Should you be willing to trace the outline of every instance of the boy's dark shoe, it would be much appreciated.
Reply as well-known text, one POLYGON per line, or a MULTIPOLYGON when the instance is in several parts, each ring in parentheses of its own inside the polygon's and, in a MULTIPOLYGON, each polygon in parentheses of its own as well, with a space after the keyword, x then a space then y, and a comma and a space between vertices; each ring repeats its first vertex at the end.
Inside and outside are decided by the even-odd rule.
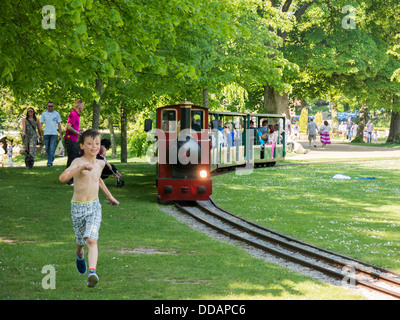
POLYGON ((81 260, 79 256, 77 253, 76 265, 78 272, 82 274, 86 273, 87 267, 85 259, 84 260, 83 255, 82 253, 82 257, 81 260))

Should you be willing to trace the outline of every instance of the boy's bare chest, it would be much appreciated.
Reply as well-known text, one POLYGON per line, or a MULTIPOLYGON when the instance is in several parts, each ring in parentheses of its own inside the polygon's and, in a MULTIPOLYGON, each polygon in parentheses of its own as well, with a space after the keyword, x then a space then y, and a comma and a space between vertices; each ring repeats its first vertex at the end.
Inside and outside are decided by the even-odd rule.
POLYGON ((80 174, 80 177, 84 180, 97 180, 100 178, 102 170, 102 168, 100 164, 95 164, 92 170, 82 170, 80 174))

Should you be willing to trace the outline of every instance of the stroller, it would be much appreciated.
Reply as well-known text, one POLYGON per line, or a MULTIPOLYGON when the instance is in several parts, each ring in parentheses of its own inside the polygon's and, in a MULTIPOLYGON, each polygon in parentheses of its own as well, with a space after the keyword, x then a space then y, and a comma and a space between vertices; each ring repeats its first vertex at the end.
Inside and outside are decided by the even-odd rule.
POLYGON ((112 175, 116 178, 116 187, 118 188, 122 188, 124 185, 124 180, 121 179, 121 175, 113 164, 108 163, 105 159, 105 158, 98 154, 96 157, 98 159, 105 161, 106 165, 103 170, 101 175, 101 179, 105 179, 112 175))

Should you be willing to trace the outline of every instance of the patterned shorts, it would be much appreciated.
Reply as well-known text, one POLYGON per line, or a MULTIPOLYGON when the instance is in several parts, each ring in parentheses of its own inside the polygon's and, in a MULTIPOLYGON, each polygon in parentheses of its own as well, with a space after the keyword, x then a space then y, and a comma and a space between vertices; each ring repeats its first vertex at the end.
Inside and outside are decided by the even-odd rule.
POLYGON ((86 238, 90 238, 98 241, 99 231, 102 218, 101 209, 101 205, 98 198, 94 200, 89 202, 79 202, 71 201, 71 215, 77 244, 81 246, 86 245, 86 238))

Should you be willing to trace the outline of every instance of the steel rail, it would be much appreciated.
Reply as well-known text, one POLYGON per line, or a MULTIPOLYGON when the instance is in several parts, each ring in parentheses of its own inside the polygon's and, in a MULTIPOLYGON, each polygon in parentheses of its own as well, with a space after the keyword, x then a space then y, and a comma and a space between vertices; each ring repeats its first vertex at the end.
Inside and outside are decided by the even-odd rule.
POLYGON ((284 234, 277 231, 258 224, 252 221, 232 213, 222 208, 210 197, 210 201, 212 205, 217 209, 227 214, 228 215, 240 220, 250 225, 259 229, 270 233, 285 239, 291 242, 297 243, 300 245, 306 246, 325 253, 336 256, 340 258, 348 260, 352 262, 364 265, 366 267, 372 268, 383 273, 391 274, 392 276, 400 278, 400 274, 397 273, 391 270, 386 269, 351 257, 346 255, 335 252, 313 245, 292 237, 284 234))
MULTIPOLYGON (((344 274, 341 272, 330 269, 315 262, 311 262, 300 258, 288 253, 272 248, 257 241, 251 240, 217 225, 199 216, 190 209, 194 206, 186 206, 175 202, 177 208, 209 227, 233 239, 241 241, 270 254, 295 263, 321 272, 336 279, 341 280, 345 278, 356 285, 360 286, 389 295, 400 300, 400 293, 395 292, 375 285, 359 279, 349 274, 344 274)), ((267 242, 277 244, 293 252, 300 252, 305 255, 314 259, 324 260, 327 265, 337 268, 339 266, 348 266, 350 263, 344 263, 317 253, 308 250, 288 242, 295 238, 287 237, 291 240, 280 240, 266 235, 234 222, 230 219, 221 216, 198 203, 195 203, 195 207, 200 209, 222 221, 231 225, 235 228, 250 234, 267 242)), ((400 287, 400 281, 383 276, 373 272, 368 271, 352 266, 359 274, 367 275, 375 279, 389 281, 392 286, 394 284, 400 287)), ((247 223, 247 220, 230 213, 222 209, 222 211, 229 214, 233 217, 238 218, 247 223)), ((260 227, 265 231, 270 231, 263 227, 253 223, 250 224, 254 227, 260 227)), ((307 246, 309 244, 299 241, 297 243, 307 246)), ((345 258, 360 263, 360 261, 347 257, 345 258)), ((380 269, 392 274, 392 272, 380 268, 380 269)), ((314 246, 309 246, 315 249, 321 249, 314 246)), ((219 206, 215 208, 220 210, 219 206)), ((210 203, 214 205, 211 201, 210 203)))
MULTIPOLYGON (((298 241, 296 242, 302 246, 292 244, 293 240, 286 238, 286 240, 282 240, 265 234, 245 226, 234 223, 229 219, 222 216, 199 204, 198 207, 210 214, 216 215, 220 219, 242 230, 259 238, 276 244, 294 252, 299 252, 304 255, 314 259, 318 259, 342 269, 352 263, 362 264, 367 267, 378 269, 378 268, 372 265, 368 265, 363 262, 347 257, 348 262, 341 261, 337 259, 329 257, 323 254, 304 248, 304 246, 311 248, 311 246, 306 243, 298 241)), ((386 283, 400 286, 400 280, 395 279, 370 271, 362 269, 362 267, 357 267, 351 264, 357 274, 373 277, 375 279, 386 282, 386 283)), ((314 246, 312 246, 313 249, 321 252, 328 253, 327 251, 314 246)), ((251 222, 251 226, 257 228, 260 226, 251 222)), ((379 268, 380 272, 384 272, 388 273, 386 269, 379 268)), ((333 252, 329 252, 330 255, 338 256, 333 252)), ((241 219, 239 219, 247 224, 249 222, 241 219)), ((269 232, 268 230, 260 228, 261 230, 269 232)), ((400 274, 396 276, 400 278, 400 274)), ((343 255, 339 257, 343 258, 343 255)))

